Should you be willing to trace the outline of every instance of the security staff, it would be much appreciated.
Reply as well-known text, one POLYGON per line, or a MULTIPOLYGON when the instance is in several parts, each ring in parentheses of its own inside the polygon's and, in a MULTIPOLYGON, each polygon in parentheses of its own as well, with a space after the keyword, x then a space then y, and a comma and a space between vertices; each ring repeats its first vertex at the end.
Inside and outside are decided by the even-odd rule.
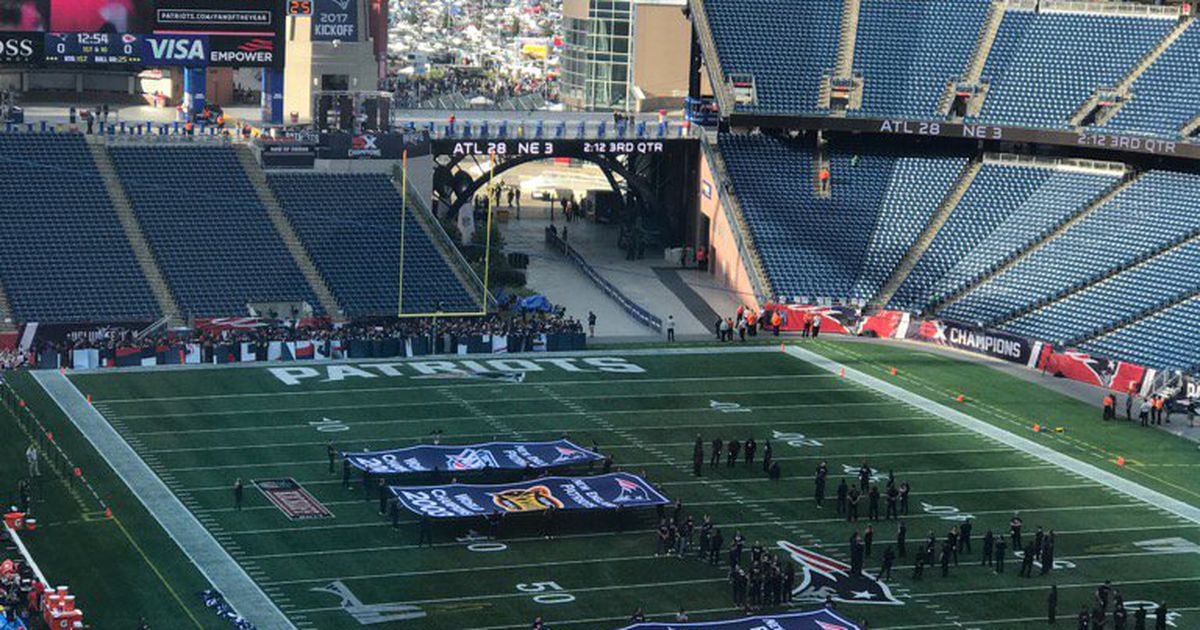
POLYGON ((907 529, 904 522, 900 522, 897 535, 897 545, 899 557, 903 558, 907 556, 906 537, 907 533, 907 529))
POLYGON ((723 441, 719 437, 712 440, 711 448, 712 448, 711 454, 709 462, 710 467, 715 467, 719 465, 720 460, 723 450, 723 441))
POLYGON ((244 489, 242 481, 239 477, 235 482, 233 490, 235 509, 241 512, 244 494, 244 489))
POLYGON ((814 480, 814 497, 817 507, 823 507, 823 502, 825 495, 827 471, 823 468, 818 466, 814 480))
POLYGON ((986 532, 983 538, 981 566, 985 565, 992 566, 994 549, 994 537, 993 533, 989 528, 986 532))
POLYGON ((745 442, 744 449, 744 465, 748 466, 753 463, 754 458, 757 448, 757 444, 752 436, 745 442))
POLYGON ((845 514, 847 510, 848 490, 848 486, 844 477, 839 483, 836 491, 837 493, 837 514, 840 515, 845 514))
POLYGON ((328 466, 329 474, 333 474, 335 471, 335 462, 337 453, 332 442, 327 445, 327 450, 328 466))

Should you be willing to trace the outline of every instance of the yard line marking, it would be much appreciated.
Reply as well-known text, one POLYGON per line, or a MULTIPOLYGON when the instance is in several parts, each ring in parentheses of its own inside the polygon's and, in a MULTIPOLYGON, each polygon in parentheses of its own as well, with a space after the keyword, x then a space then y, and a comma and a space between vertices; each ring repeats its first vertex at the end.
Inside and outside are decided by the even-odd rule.
MULTIPOLYGON (((319 390, 283 390, 266 393, 215 394, 173 397, 152 397, 96 400, 96 404, 138 404, 156 402, 176 402, 180 401, 264 397, 270 398, 300 396, 349 395, 383 392, 399 392, 439 388, 445 384, 406 384, 397 383, 397 387, 352 388, 319 390)), ((713 377, 590 379, 556 380, 538 381, 539 385, 559 386, 647 384, 689 382, 726 382, 791 379, 828 379, 832 381, 835 377, 822 373, 808 374, 744 375, 733 375, 713 377)), ((495 382, 482 383, 463 383, 454 385, 460 388, 489 388, 498 386, 495 382)), ((618 356, 631 356, 627 351, 605 353, 618 356)), ((263 369, 271 366, 266 364, 257 366, 263 369)), ((555 352, 555 356, 561 356, 565 353, 555 352)), ((105 373, 116 371, 110 367, 105 373)), ((706 354, 717 354, 710 349, 706 354)), ((768 352, 764 348, 756 352, 768 352)), ((77 370, 76 374, 86 374, 77 370)))
MULTIPOLYGON (((1019 623, 1024 627, 1034 623, 1045 625, 1046 616, 1017 618, 977 620, 962 622, 969 626, 1019 623)), ((925 624, 894 626, 887 626, 875 630, 922 630, 940 628, 945 628, 944 624, 925 624)), ((1186 612, 1200 610, 1200 607, 1177 607, 1169 610, 1186 612)), ((1061 616, 1065 620, 1070 616, 1069 612, 1061 616)))
POLYGON ((31 372, 33 377, 51 397, 72 423, 88 440, 139 501, 171 537, 206 579, 225 596, 232 608, 264 630, 292 630, 296 628, 275 604, 213 537, 117 432, 85 399, 64 374, 56 370, 31 372))
MULTIPOLYGON (((774 457, 774 461, 799 461, 817 459, 847 458, 854 460, 885 457, 950 455, 969 454, 1010 453, 1013 449, 1006 447, 991 448, 959 449, 928 451, 905 451, 881 453, 832 453, 774 457)), ((170 469, 175 473, 179 473, 280 466, 313 465, 328 465, 328 459, 314 459, 277 462, 265 462, 238 464, 183 467, 170 469)), ((680 467, 678 463, 670 463, 659 460, 642 462, 622 462, 618 468, 680 467)))
MULTIPOLYGON (((388 545, 368 548, 356 548, 325 550, 309 550, 293 553, 259 554, 246 557, 255 559, 286 558, 301 556, 331 555, 417 549, 419 545, 388 545)), ((1137 503, 1038 508, 1020 508, 1021 513, 1094 511, 1139 506, 1137 503)), ((614 536, 621 536, 633 533, 650 533, 657 529, 643 529, 611 532, 560 535, 555 538, 571 539, 600 538, 614 536)), ((844 523, 845 518, 828 518, 822 519, 792 520, 796 525, 844 523)), ((772 523, 765 523, 760 520, 741 523, 721 524, 723 528, 736 527, 777 526, 772 523)), ((304 529, 315 531, 337 527, 366 526, 386 528, 386 524, 381 520, 373 523, 327 527, 313 527, 304 529)), ((906 522, 941 519, 937 514, 913 514, 906 517, 906 522)), ((542 536, 519 538, 501 538, 500 541, 507 543, 545 541, 542 536)), ((972 511, 973 515, 1011 515, 1014 509, 972 511)), ((280 530, 262 529, 258 530, 230 531, 235 535, 256 535, 280 530)), ((435 543, 433 547, 460 547, 463 543, 435 543)), ((284 531, 298 531, 294 529, 284 531)))
POLYGON ((1077 472, 1154 508, 1163 509, 1200 525, 1200 508, 1145 487, 1088 463, 1083 462, 1009 431, 927 399, 898 386, 886 382, 851 368, 846 368, 831 359, 801 348, 789 347, 787 353, 833 373, 845 370, 846 377, 868 388, 888 395, 899 401, 913 405, 965 428, 971 429, 981 435, 1043 460, 1057 465, 1064 469, 1077 472))
MULTIPOLYGON (((144 450, 140 452, 151 454, 167 454, 197 452, 313 447, 324 447, 330 442, 324 441, 284 442, 280 443, 216 446, 204 446, 180 448, 144 450)), ((941 437, 952 436, 976 436, 972 431, 962 431, 947 431, 927 433, 903 433, 833 436, 829 437, 817 436, 821 442, 854 441, 880 439, 941 437)), ((646 447, 675 447, 692 446, 694 442, 648 442, 643 445, 609 445, 605 449, 640 449, 646 447)), ((442 434, 442 438, 464 437, 456 434, 442 434)), ((359 438, 357 439, 376 441, 372 438, 359 438)), ((511 433, 523 433, 520 431, 507 430, 511 433)), ((845 419, 836 422, 847 422, 845 419)), ((722 428, 730 426, 722 424, 722 428)))
MULTIPOLYGON (((195 434, 247 432, 258 432, 274 430, 285 430, 293 434, 302 424, 282 424, 260 425, 213 428, 145 431, 132 432, 122 429, 123 434, 133 434, 141 437, 190 435, 195 434)), ((920 415, 859 418, 851 417, 804 419, 779 419, 780 425, 841 424, 852 422, 888 422, 919 419, 941 420, 925 414, 920 415)), ((448 423, 461 420, 476 420, 476 416, 441 416, 424 418, 390 419, 350 422, 353 427, 411 425, 434 423, 448 423)), ((605 415, 638 415, 647 414, 712 412, 711 407, 700 407, 644 408, 633 410, 619 410, 605 411, 605 415)), ((697 424, 659 424, 640 427, 626 427, 630 429, 652 428, 667 429, 701 427, 714 427, 714 421, 697 424)), ((545 418, 545 412, 494 414, 496 418, 545 418)), ((755 410, 785 411, 793 409, 795 405, 755 405, 755 410)), ((762 425, 763 420, 736 423, 721 421, 719 427, 750 426, 762 425)), ((477 433, 462 433, 443 436, 462 438, 490 435, 477 433)), ((559 412, 557 416, 580 416, 588 414, 571 411, 559 412)), ((533 434, 541 430, 523 430, 522 434, 533 434)), ((416 439, 426 437, 422 434, 409 439, 416 439)), ((719 421, 715 414, 712 420, 719 421)), ((545 432, 554 432, 550 428, 545 432)))
MULTIPOLYGON (((943 597, 967 595, 1005 593, 1019 591, 1045 591, 1047 587, 1043 584, 1038 585, 987 589, 963 590, 921 593, 926 597, 943 597)), ((1122 587, 1133 584, 1153 584, 1183 582, 1200 582, 1200 576, 1187 576, 1175 578, 1163 578, 1120 580, 1117 586, 1122 587)), ((1094 582, 1089 583, 1057 584, 1059 589, 1083 588, 1092 589, 1098 585, 1094 582)), ((1068 558, 1073 560, 1078 558, 1068 558)))
MULTIPOLYGON (((458 400, 444 401, 423 400, 408 402, 341 405, 278 408, 264 409, 259 408, 216 411, 197 411, 113 416, 124 421, 133 420, 182 418, 190 420, 199 417, 283 414, 288 413, 313 413, 337 410, 383 409, 413 407, 461 405, 458 400)), ((599 400, 636 398, 703 397, 714 395, 730 396, 739 395, 748 396, 766 393, 781 393, 794 394, 801 393, 794 389, 765 392, 747 391, 743 390, 722 392, 687 392, 627 395, 610 395, 579 397, 584 400, 592 399, 599 400)), ((870 402, 845 402, 798 404, 794 406, 813 407, 892 404, 891 401, 881 400, 870 402)), ((809 390, 802 392, 840 392, 857 391, 861 393, 867 393, 858 388, 830 388, 809 390)), ((524 398, 505 398, 500 402, 543 402, 547 396, 524 398)), ((439 391, 454 389, 443 385, 434 390, 439 391)), ((482 403, 497 402, 486 400, 472 401, 464 399, 472 403, 482 403)), ((871 393, 882 399, 881 395, 871 393)))

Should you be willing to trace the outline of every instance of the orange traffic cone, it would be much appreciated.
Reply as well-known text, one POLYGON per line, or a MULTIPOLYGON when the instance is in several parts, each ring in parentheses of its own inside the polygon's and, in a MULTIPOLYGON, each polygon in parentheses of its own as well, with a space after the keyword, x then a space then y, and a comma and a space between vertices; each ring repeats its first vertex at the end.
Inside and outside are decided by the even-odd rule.
POLYGON ((1119 466, 1125 466, 1126 464, 1125 458, 1122 456, 1118 456, 1116 460, 1116 464, 1119 466))
POLYGON ((1033 432, 1037 433, 1041 431, 1041 426, 1038 424, 1034 424, 1032 427, 1033 432))
POLYGON ((785 345, 782 341, 780 345, 780 350, 781 352, 785 352, 785 345))
POLYGON ((86 402, 90 403, 89 404, 92 402, 92 398, 90 394, 86 395, 86 402))
POLYGON ((890 375, 895 376, 899 373, 898 372, 897 368, 893 367, 891 367, 889 371, 890 375))
POLYGON ((965 401, 965 399, 964 395, 960 394, 955 398, 957 402, 961 403, 965 401))
POLYGON ((112 518, 112 512, 111 508, 106 508, 105 513, 105 517, 108 518, 112 518))
POLYGON ((843 367, 839 369, 839 376, 841 377, 845 377, 845 371, 844 367, 843 367))

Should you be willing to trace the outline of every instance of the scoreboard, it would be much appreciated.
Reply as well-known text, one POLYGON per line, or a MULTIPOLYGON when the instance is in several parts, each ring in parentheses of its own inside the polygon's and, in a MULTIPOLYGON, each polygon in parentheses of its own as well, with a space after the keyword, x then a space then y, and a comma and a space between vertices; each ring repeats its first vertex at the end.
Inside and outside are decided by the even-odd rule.
POLYGON ((124 65, 144 63, 143 45, 144 41, 139 35, 131 34, 99 33, 47 33, 45 37, 45 62, 52 63, 124 65))

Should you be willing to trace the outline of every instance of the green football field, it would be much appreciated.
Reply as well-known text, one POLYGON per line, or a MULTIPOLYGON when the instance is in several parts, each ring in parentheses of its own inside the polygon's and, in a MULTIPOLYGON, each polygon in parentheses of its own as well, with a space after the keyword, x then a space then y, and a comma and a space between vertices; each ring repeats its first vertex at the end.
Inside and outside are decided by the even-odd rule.
MULTIPOLYGON (((434 547, 419 548, 416 520, 406 515, 397 531, 378 512, 375 496, 327 471, 326 444, 347 450, 383 449, 430 441, 435 430, 447 444, 567 438, 613 455, 616 469, 641 474, 698 520, 709 513, 728 543, 736 530, 793 563, 782 542, 848 563, 847 539, 869 522, 848 523, 836 515, 832 499, 820 510, 812 500, 812 470, 824 459, 831 469, 830 496, 838 479, 863 462, 914 487, 907 523, 910 553, 884 584, 855 581, 845 593, 870 591, 837 606, 848 617, 869 622, 870 628, 1024 628, 1044 623, 1049 585, 1060 587, 1059 627, 1074 627, 1074 616, 1103 580, 1112 580, 1127 602, 1166 602, 1176 628, 1200 628, 1200 524, 1153 499, 1164 495, 1193 510, 1200 505, 1200 462, 1195 444, 1126 423, 1101 424, 1098 409, 984 366, 907 347, 824 341, 793 344, 844 365, 847 375, 768 346, 741 353, 715 348, 602 350, 575 357, 474 357, 320 365, 284 372, 253 366, 68 375, 73 384, 285 616, 298 628, 525 628, 539 615, 553 628, 617 628, 639 607, 661 622, 683 607, 696 620, 735 617, 725 561, 717 568, 693 558, 655 557, 654 510, 624 515, 563 516, 551 541, 540 536, 536 521, 507 521, 498 540, 484 540, 482 523, 434 525, 434 547), (1004 575, 979 566, 980 537, 988 528, 1004 535, 1013 512, 1021 513, 1027 537, 1039 526, 1056 531, 1056 568, 1046 575, 1019 578, 1020 559, 1010 550, 1004 575), (701 477, 692 476, 691 448, 698 433, 707 445, 716 437, 771 443, 784 478, 770 482, 759 465, 705 468, 701 477), (968 515, 974 519, 974 547, 945 578, 932 566, 921 581, 912 579, 911 554, 931 530, 939 538, 968 515), (332 513, 331 519, 291 520, 252 486, 252 480, 293 478, 332 513), (526 374, 521 383, 461 376, 475 369, 526 374), (999 438, 952 416, 956 410, 1021 440, 999 438), (246 483, 245 507, 235 511, 231 487, 238 477, 246 483), (1060 456, 1054 462, 1029 450, 1025 439, 1060 456), (1114 475, 1120 486, 1088 473, 1088 465, 1114 475), (877 380, 903 389, 907 398, 871 385, 877 380), (1033 423, 1063 429, 1033 433, 1033 423)), ((206 581, 157 524, 153 513, 169 509, 157 496, 136 498, 107 467, 113 453, 95 451, 27 374, 15 384, 92 475, 124 524, 115 529, 103 518, 80 519, 70 506, 48 506, 34 546, 60 581, 73 583, 100 628, 121 628, 143 614, 156 628, 226 627, 198 602, 206 581), (145 583, 134 592, 91 568, 98 558, 124 566, 145 583), (50 536, 83 527, 79 554, 50 536)), ((870 574, 895 536, 896 523, 878 520, 870 574)), ((797 594, 796 608, 815 608, 825 592, 809 588, 797 594)))

